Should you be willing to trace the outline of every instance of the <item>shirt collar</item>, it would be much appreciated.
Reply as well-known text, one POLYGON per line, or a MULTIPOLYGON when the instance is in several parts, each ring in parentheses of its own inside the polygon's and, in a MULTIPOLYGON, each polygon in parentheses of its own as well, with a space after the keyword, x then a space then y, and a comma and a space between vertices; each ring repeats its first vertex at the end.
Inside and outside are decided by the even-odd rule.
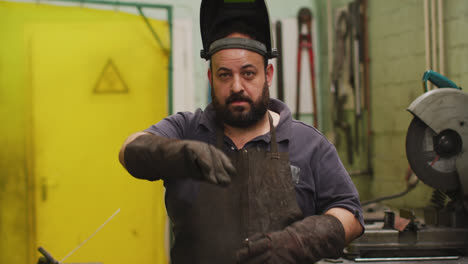
POLYGON ((214 133, 216 132, 217 127, 216 123, 215 111, 212 103, 209 103, 206 107, 202 113, 200 120, 200 125, 204 126, 206 128, 210 131, 214 133))
MULTIPOLYGON (((277 142, 280 142, 284 140, 289 140, 292 121, 292 118, 290 110, 286 104, 279 100, 272 98, 270 100, 269 108, 270 110, 280 114, 280 119, 278 124, 276 127, 276 132, 277 142)), ((215 133, 217 128, 215 115, 215 111, 212 103, 210 102, 204 110, 200 119, 200 125, 203 126, 213 133, 215 133)), ((270 141, 270 134, 265 135, 260 137, 268 142, 270 141)))
POLYGON ((277 141, 280 142, 284 140, 289 140, 291 134, 292 116, 291 112, 287 105, 283 102, 279 100, 271 98, 270 101, 269 109, 275 112, 280 114, 280 119, 278 124, 276 127, 276 133, 277 141))

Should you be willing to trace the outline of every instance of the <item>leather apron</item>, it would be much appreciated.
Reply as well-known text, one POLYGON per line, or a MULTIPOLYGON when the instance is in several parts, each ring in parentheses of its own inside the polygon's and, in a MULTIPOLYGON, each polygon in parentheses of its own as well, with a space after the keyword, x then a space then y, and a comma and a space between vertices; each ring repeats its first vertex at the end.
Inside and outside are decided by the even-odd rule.
MULTIPOLYGON (((199 263, 236 263, 236 251, 242 247, 245 239, 256 233, 266 233, 280 230, 303 217, 297 202, 291 172, 288 153, 278 151, 278 145, 272 119, 269 114, 271 140, 270 151, 260 148, 244 148, 229 155, 237 171, 236 177, 232 178, 231 184, 227 187, 222 187, 200 181, 193 205, 188 211, 176 213, 181 219, 173 218, 175 241, 171 253, 172 264, 199 263)), ((217 130, 217 147, 223 150, 224 134, 221 128, 217 130)))

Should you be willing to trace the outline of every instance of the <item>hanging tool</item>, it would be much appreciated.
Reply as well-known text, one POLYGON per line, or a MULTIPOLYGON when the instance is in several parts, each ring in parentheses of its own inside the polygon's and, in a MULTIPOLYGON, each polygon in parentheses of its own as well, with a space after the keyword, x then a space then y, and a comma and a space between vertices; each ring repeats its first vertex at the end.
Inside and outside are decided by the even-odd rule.
POLYGON ((336 107, 337 107, 337 114, 338 114, 336 122, 335 120, 335 125, 342 129, 345 134, 347 150, 348 163, 351 164, 355 163, 354 162, 353 155, 353 143, 352 136, 351 125, 343 120, 344 106, 347 99, 347 95, 343 95, 338 98, 338 99, 336 107))
POLYGON ((282 33, 282 25, 281 21, 277 21, 276 24, 276 44, 278 52, 277 63, 277 83, 278 99, 284 102, 284 89, 283 68, 283 64, 282 33))
POLYGON ((373 174, 372 161, 373 156, 372 153, 372 134, 371 113, 370 78, 370 69, 369 46, 369 38, 367 17, 368 7, 368 0, 362 0, 362 26, 363 36, 362 40, 363 72, 363 80, 365 97, 364 103, 364 107, 366 110, 366 145, 367 169, 363 172, 366 174, 371 175, 373 174))
MULTIPOLYGON (((333 65, 333 72, 332 76, 334 99, 334 113, 335 111, 333 126, 341 130, 345 133, 347 150, 348 163, 353 165, 353 151, 352 149, 353 145, 351 129, 351 126, 348 122, 344 121, 344 105, 347 99, 347 95, 340 95, 339 82, 342 77, 344 64, 344 59, 346 56, 346 39, 350 31, 349 19, 347 13, 343 11, 339 15, 337 21, 335 35, 336 40, 335 53, 333 65)), ((340 144, 339 137, 338 136, 335 143, 338 148, 340 144)))
POLYGON ((120 212, 120 208, 119 208, 99 227, 98 226, 97 230, 81 243, 74 249, 63 258, 62 260, 58 261, 53 258, 51 254, 41 247, 38 248, 38 250, 43 256, 44 257, 40 257, 37 263, 38 264, 61 264, 76 251, 88 241, 96 234, 111 220, 120 212))
POLYGON ((295 118, 299 120, 300 110, 300 87, 301 67, 302 49, 308 49, 310 70, 312 93, 313 113, 313 117, 314 127, 318 127, 318 123, 317 116, 318 116, 317 109, 316 90, 315 83, 314 55, 313 51, 312 32, 312 14, 309 8, 301 8, 298 13, 298 44, 297 67, 297 80, 296 101, 296 114, 295 118), (305 25, 306 33, 302 33, 302 30, 305 25))
POLYGON ((350 16, 350 26, 351 24, 350 33, 350 46, 352 50, 352 56, 351 65, 352 77, 350 81, 352 85, 354 91, 355 107, 355 141, 356 151, 359 153, 360 148, 359 147, 360 128, 361 112, 361 74, 360 65, 361 61, 363 61, 361 49, 362 35, 361 14, 360 10, 361 6, 360 0, 355 1, 350 3, 348 7, 349 12, 350 16))

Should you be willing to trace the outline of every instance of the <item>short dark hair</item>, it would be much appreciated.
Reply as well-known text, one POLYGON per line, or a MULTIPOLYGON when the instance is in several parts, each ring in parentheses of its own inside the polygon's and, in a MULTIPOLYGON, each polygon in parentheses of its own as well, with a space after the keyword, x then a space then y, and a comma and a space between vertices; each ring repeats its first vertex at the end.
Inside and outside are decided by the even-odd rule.
MULTIPOLYGON (((231 20, 218 24, 215 28, 213 28, 210 34, 209 45, 215 41, 224 38, 233 33, 238 33, 246 35, 252 39, 259 41, 263 43, 263 37, 259 36, 259 32, 256 32, 255 28, 249 25, 246 20, 235 19, 231 20)), ((266 70, 268 63, 268 58, 265 56, 263 56, 264 60, 264 66, 266 70)), ((210 69, 211 67, 211 59, 210 61, 210 69)))

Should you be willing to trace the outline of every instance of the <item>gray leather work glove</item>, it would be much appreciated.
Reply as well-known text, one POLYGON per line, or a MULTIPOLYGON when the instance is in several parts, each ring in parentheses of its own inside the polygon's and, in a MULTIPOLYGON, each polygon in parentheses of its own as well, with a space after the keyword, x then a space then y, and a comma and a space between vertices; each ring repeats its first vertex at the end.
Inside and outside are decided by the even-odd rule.
POLYGON ((228 185, 236 172, 229 158, 220 150, 214 146, 200 141, 171 139, 148 134, 139 136, 127 145, 125 148, 124 156, 126 168, 130 174, 137 178, 150 180, 154 180, 176 178, 190 178, 224 186, 228 185))
POLYGON ((283 230, 266 234, 256 234, 249 238, 243 243, 246 245, 237 252, 237 257, 238 263, 252 264, 257 263, 281 264, 296 263, 313 263, 323 258, 337 258, 341 256, 345 243, 345 232, 341 223, 336 217, 329 215, 317 215, 315 216, 310 216, 287 227, 283 230))

